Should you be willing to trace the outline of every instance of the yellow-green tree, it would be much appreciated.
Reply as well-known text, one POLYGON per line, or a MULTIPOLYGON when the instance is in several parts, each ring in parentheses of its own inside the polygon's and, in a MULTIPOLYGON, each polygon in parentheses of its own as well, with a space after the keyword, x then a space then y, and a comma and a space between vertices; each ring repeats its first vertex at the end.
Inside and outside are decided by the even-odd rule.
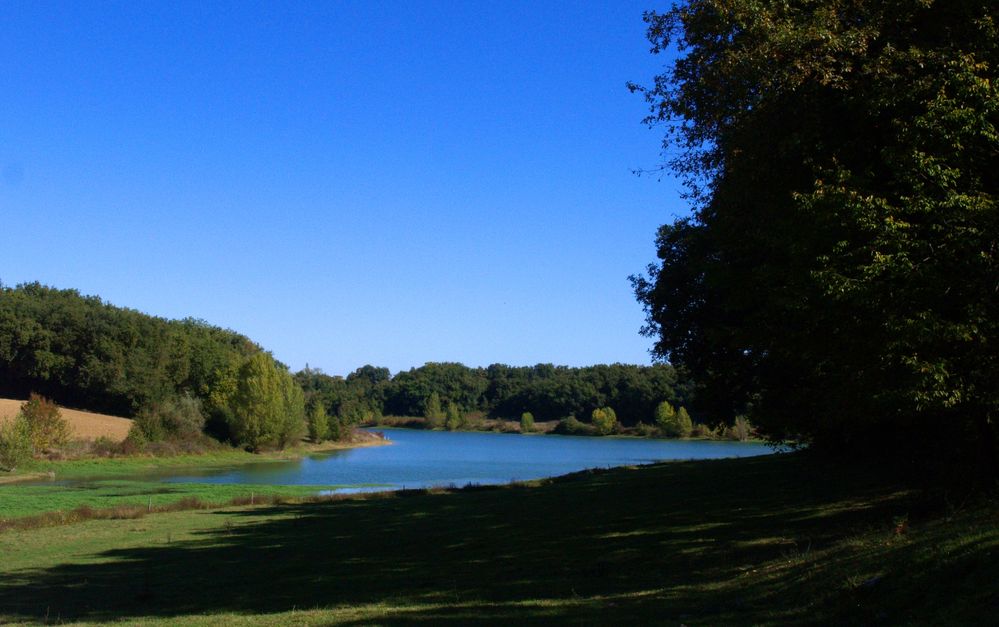
POLYGON ((427 427, 433 429, 441 426, 445 418, 445 414, 441 406, 440 397, 437 392, 432 392, 425 403, 424 416, 426 420, 427 427))
POLYGON ((282 448, 300 438, 305 430, 304 409, 304 394, 285 369, 281 368, 266 353, 257 353, 246 360, 237 373, 235 390, 229 404, 231 409, 228 415, 230 434, 238 444, 252 450, 270 447, 282 448))
POLYGON ((521 414, 520 424, 520 428, 522 433, 529 433, 534 431, 535 427, 535 423, 533 415, 531 412, 525 412, 521 414))
POLYGON ((324 405, 318 398, 314 398, 310 403, 307 412, 307 423, 310 440, 315 443, 321 442, 327 439, 330 435, 330 421, 324 405))
POLYGON ((20 412, 26 420, 30 430, 32 448, 35 453, 41 453, 64 445, 69 441, 70 431, 68 423, 62 416, 58 406, 52 401, 32 392, 28 401, 21 405, 20 412))
POLYGON ((592 411, 591 416, 591 421, 598 435, 607 435, 613 433, 617 425, 617 419, 616 414, 612 408, 608 407, 602 407, 592 411))

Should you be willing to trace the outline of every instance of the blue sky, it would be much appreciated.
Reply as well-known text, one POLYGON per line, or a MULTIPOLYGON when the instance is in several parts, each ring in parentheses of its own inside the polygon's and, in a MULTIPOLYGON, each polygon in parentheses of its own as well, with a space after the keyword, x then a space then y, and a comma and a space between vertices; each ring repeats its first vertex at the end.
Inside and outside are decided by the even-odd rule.
POLYGON ((631 173, 658 164, 661 133, 641 125, 646 105, 624 88, 627 80, 647 82, 666 60, 649 55, 640 14, 661 2, 482 2, 64 3, 0 2, 0 92, 0 281, 9 286, 31 280, 100 296, 110 302, 168 318, 197 317, 248 335, 294 369, 309 365, 340 375, 368 362, 397 372, 430 361, 460 361, 470 365, 649 363, 650 341, 637 334, 644 318, 626 279, 653 261, 655 228, 686 211, 675 182, 631 173))

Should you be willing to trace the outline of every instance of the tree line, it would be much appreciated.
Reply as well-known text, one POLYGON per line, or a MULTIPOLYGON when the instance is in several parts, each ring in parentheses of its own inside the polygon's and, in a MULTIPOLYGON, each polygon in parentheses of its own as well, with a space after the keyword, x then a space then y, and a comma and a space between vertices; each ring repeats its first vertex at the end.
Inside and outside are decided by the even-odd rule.
POLYGON ((245 336, 195 319, 169 320, 112 305, 70 289, 56 289, 32 282, 14 287, 0 286, 0 395, 23 398, 35 392, 63 404, 137 419, 132 438, 141 441, 186 438, 205 431, 214 436, 253 449, 285 445, 304 433, 304 395, 286 367, 245 336))
POLYGON ((440 413, 443 420, 449 407, 463 415, 475 413, 487 417, 517 421, 528 411, 538 421, 556 420, 572 416, 588 421, 596 408, 613 407, 623 426, 654 422, 656 408, 663 400, 679 406, 689 403, 691 384, 679 378, 675 369, 665 364, 646 366, 619 364, 573 367, 544 364, 520 367, 496 364, 483 368, 454 363, 433 362, 392 375, 387 368, 366 365, 343 377, 327 375, 318 370, 307 368, 294 375, 309 397, 321 399, 328 413, 355 422, 382 415, 417 416, 440 413))
POLYGON ((497 364, 478 369, 458 363, 431 363, 392 375, 387 368, 366 365, 341 378, 308 367, 295 374, 246 336, 193 319, 170 320, 119 307, 71 289, 55 289, 34 282, 11 287, 0 285, 0 395, 22 399, 36 393, 65 405, 134 418, 135 424, 128 445, 139 448, 161 441, 193 441, 203 433, 251 449, 284 447, 307 434, 316 441, 347 436, 352 426, 384 415, 441 417, 439 426, 463 428, 470 414, 519 422, 525 412, 541 422, 571 418, 587 425, 598 415, 596 432, 606 431, 606 409, 614 412, 614 425, 654 424, 658 406, 665 401, 678 407, 690 404, 692 386, 668 364, 645 366, 617 364, 577 368, 547 364, 519 367, 497 364))

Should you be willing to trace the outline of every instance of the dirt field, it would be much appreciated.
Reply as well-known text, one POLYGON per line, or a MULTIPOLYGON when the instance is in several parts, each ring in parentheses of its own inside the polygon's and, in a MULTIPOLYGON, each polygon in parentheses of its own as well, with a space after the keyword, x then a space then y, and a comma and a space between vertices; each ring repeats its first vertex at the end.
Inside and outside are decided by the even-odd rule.
MULTIPOLYGON (((105 436, 117 441, 124 440, 132 423, 127 419, 118 417, 64 408, 60 408, 62 415, 69 424, 75 439, 92 440, 101 436, 105 436)), ((25 401, 6 399, 0 399, 0 423, 18 414, 21 404, 25 401)))

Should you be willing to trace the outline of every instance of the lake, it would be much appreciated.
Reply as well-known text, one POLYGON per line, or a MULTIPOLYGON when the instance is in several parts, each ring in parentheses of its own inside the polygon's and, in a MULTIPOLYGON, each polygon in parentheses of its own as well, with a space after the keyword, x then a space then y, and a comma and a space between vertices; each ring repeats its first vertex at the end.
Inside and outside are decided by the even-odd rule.
POLYGON ((285 485, 350 486, 338 492, 477 484, 494 484, 556 476, 586 469, 651 463, 666 460, 687 460, 753 456, 773 453, 772 447, 759 443, 661 440, 629 438, 502 434, 481 432, 455 432, 385 429, 390 445, 352 449, 311 456, 291 462, 272 462, 240 466, 235 469, 202 474, 168 477, 169 482, 233 483, 285 485))

